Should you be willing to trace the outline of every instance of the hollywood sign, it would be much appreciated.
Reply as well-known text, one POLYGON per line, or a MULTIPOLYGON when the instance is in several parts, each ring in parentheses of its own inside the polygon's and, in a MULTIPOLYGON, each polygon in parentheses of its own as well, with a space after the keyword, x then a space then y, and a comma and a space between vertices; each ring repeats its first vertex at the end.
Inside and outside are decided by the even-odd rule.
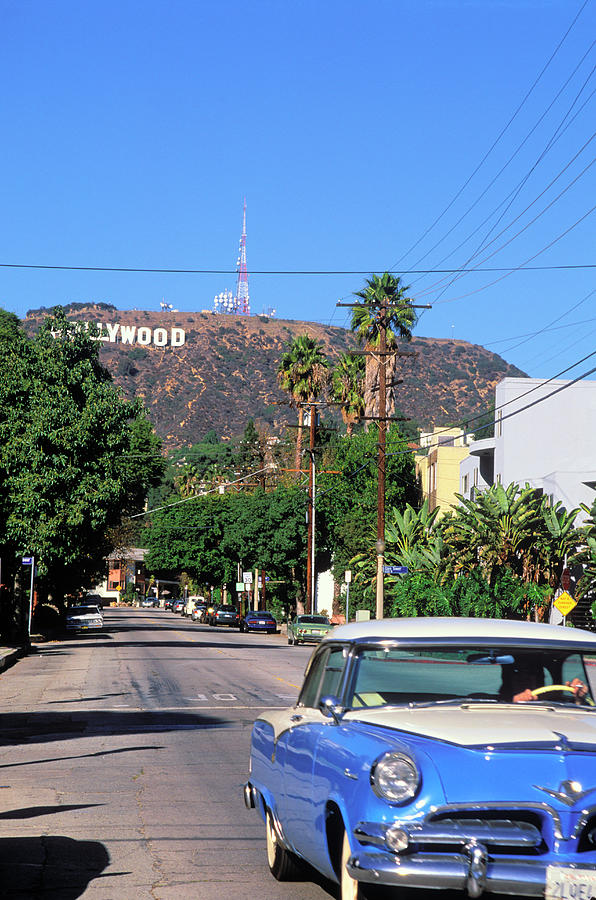
MULTIPOLYGON (((183 328, 177 327, 172 327, 168 329, 164 327, 151 328, 146 326, 123 325, 119 323, 99 323, 95 323, 97 330, 97 334, 89 335, 95 340, 113 343, 134 344, 145 346, 152 344, 157 347, 163 347, 168 346, 179 347, 185 344, 185 332, 183 328)), ((89 322, 79 324, 85 331, 89 331, 91 326, 89 322)))

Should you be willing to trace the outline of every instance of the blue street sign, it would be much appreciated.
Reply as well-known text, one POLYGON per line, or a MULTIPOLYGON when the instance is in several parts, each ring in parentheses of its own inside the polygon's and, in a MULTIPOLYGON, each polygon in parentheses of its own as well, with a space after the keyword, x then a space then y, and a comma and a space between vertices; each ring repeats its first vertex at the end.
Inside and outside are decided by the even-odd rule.
POLYGON ((408 574, 408 567, 404 566, 388 565, 384 565, 383 570, 384 574, 401 575, 408 574))
POLYGON ((32 565, 33 561, 33 557, 29 556, 27 556, 22 558, 22 564, 25 565, 32 565))

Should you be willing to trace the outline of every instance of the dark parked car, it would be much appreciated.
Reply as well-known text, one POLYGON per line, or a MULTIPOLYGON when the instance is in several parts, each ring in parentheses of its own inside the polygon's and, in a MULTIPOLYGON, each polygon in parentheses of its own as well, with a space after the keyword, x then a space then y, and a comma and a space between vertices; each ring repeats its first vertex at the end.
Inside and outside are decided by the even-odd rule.
POLYGON ((167 610, 172 610, 173 606, 173 602, 174 602, 172 598, 167 598, 164 603, 164 608, 167 610))
POLYGON ((240 627, 240 614, 238 610, 235 606, 226 604, 219 604, 214 610, 210 618, 209 623, 212 626, 225 625, 235 627, 240 627))
POLYGON ((270 633, 277 633, 277 622, 273 615, 267 611, 249 611, 240 622, 240 631, 245 632, 254 631, 270 633))

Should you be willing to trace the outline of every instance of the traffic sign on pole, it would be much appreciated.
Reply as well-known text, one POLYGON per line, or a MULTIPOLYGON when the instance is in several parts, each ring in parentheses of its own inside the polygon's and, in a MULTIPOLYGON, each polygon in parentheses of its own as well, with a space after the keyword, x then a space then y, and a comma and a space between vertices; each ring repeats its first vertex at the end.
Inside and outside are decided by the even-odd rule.
POLYGON ((396 575, 401 575, 408 574, 408 567, 404 566, 390 565, 383 565, 383 571, 385 574, 396 575))

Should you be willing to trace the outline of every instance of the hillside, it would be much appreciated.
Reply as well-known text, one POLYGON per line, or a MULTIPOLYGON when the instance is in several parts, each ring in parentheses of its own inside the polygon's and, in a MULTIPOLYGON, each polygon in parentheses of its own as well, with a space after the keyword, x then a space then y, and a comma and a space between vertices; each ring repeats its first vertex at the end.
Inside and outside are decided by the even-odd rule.
MULTIPOLYGON (((346 329, 316 323, 276 319, 263 316, 241 317, 206 312, 120 311, 105 304, 95 305, 73 304, 65 309, 70 320, 102 323, 101 359, 127 396, 142 396, 156 429, 168 450, 196 442, 212 428, 225 440, 242 433, 249 416, 277 431, 296 419, 275 379, 279 360, 289 340, 305 332, 323 343, 331 361, 341 352, 356 346, 353 336, 346 329)), ((494 385, 505 376, 523 376, 521 371, 480 346, 463 341, 415 337, 407 348, 417 352, 417 356, 400 360, 400 376, 404 381, 396 389, 396 404, 403 413, 426 427, 454 422, 484 411, 494 397, 494 385)), ((28 312, 24 325, 30 335, 36 331, 49 311, 42 309, 28 312)))

